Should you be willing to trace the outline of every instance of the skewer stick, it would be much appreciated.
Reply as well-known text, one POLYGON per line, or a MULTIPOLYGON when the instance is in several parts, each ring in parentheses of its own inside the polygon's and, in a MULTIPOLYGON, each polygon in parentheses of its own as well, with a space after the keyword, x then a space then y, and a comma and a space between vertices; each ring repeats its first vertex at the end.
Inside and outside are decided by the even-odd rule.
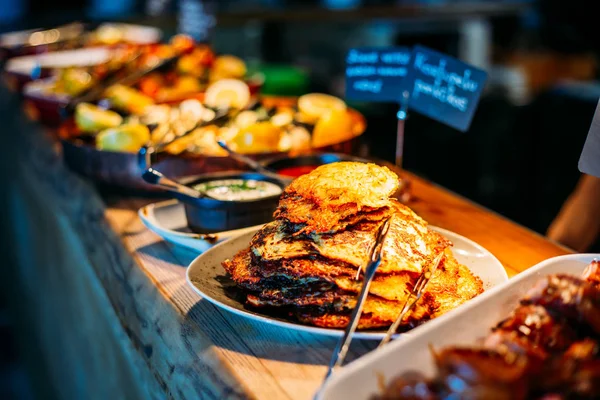
POLYGON ((403 153, 404 137, 404 133, 405 121, 407 117, 409 93, 406 89, 402 94, 402 98, 400 102, 400 108, 397 114, 397 133, 396 144, 395 165, 402 168, 403 153))

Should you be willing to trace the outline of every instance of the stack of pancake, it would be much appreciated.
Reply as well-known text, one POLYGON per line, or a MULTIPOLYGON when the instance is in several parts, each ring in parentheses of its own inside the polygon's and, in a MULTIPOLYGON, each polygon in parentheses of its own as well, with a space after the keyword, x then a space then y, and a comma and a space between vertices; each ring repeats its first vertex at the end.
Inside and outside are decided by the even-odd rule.
POLYGON ((408 208, 391 197, 398 188, 398 177, 389 169, 372 164, 348 162, 341 162, 321 166, 310 173, 297 178, 283 193, 273 222, 267 224, 254 235, 248 248, 241 251, 223 265, 237 285, 247 292, 247 303, 257 307, 284 307, 301 322, 322 327, 343 328, 347 325, 363 281, 363 274, 379 228, 386 218, 391 218, 389 231, 383 245, 382 260, 374 279, 359 324, 360 329, 384 327, 391 325, 398 316, 406 298, 423 270, 440 252, 444 252, 443 259, 421 300, 405 320, 404 328, 408 329, 460 305, 483 291, 481 280, 454 259, 450 250, 451 242, 428 227, 427 223, 408 208))

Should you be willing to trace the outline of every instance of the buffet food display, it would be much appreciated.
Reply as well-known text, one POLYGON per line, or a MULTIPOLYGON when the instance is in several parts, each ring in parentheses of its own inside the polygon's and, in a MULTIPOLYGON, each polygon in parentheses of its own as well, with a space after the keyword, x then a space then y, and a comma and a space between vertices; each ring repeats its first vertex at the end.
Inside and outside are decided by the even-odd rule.
MULTIPOLYGON (((128 95, 140 102, 155 103, 177 103, 188 98, 203 96, 208 85, 223 79, 237 79, 245 81, 251 93, 256 94, 262 84, 262 77, 257 74, 248 76, 244 61, 232 55, 216 55, 208 45, 195 43, 187 37, 179 35, 174 37, 167 43, 141 45, 119 44, 48 53, 37 56, 18 57, 10 60, 6 67, 7 73, 19 76, 21 80, 29 80, 38 76, 45 79, 36 79, 25 84, 23 88, 24 95, 32 107, 42 108, 41 103, 53 103, 55 109, 52 117, 56 121, 59 108, 97 87, 107 83, 123 81, 128 91, 128 95)), ((49 123, 52 119, 42 114, 42 121, 49 123)), ((127 112, 142 111, 138 108, 127 112)))
POLYGON ((343 101, 331 96, 316 93, 302 96, 297 104, 271 105, 260 100, 253 100, 248 87, 242 80, 224 79, 209 86, 202 101, 195 99, 184 100, 177 105, 155 104, 151 98, 140 94, 133 89, 121 86, 110 87, 106 96, 115 111, 84 103, 77 107, 75 113, 75 127, 67 124, 65 134, 72 139, 80 137, 94 142, 98 149, 114 151, 137 152, 144 145, 150 144, 157 146, 167 143, 162 150, 173 155, 187 153, 210 156, 227 156, 226 152, 217 144, 217 140, 223 140, 235 151, 245 154, 288 152, 296 153, 348 141, 361 134, 365 124, 357 113, 348 109, 343 101), (124 117, 116 111, 127 113, 124 117), (317 110, 313 103, 320 103, 317 110))
POLYGON ((274 215, 275 221, 267 224, 254 235, 248 248, 242 250, 232 258, 223 262, 223 266, 235 282, 246 294, 246 302, 253 307, 284 308, 300 321, 306 324, 330 328, 343 328, 347 325, 359 291, 362 286, 362 274, 377 232, 384 219, 391 217, 391 226, 382 250, 382 263, 378 270, 358 326, 362 329, 387 327, 396 320, 411 289, 427 263, 431 263, 439 253, 444 253, 443 260, 422 299, 406 319, 401 329, 407 330, 459 306, 483 291, 482 281, 466 267, 458 263, 450 251, 451 242, 428 228, 427 223, 408 208, 391 198, 398 188, 398 176, 387 168, 367 163, 340 162, 321 166, 295 180, 284 190, 274 215))
POLYGON ((5 66, 5 74, 17 76, 25 83, 22 89, 27 115, 55 130, 63 143, 65 159, 70 168, 102 184, 145 190, 153 190, 140 179, 143 169, 135 153, 146 147, 154 149, 152 163, 161 163, 165 171, 178 176, 245 169, 244 165, 230 158, 228 153, 216 143, 221 140, 234 151, 257 158, 327 151, 351 153, 356 139, 366 128, 364 117, 340 99, 326 94, 312 93, 296 98, 262 97, 259 92, 265 78, 259 73, 252 73, 244 61, 234 55, 220 54, 208 45, 194 42, 189 36, 176 35, 167 42, 160 43, 155 32, 147 31, 147 27, 122 24, 105 24, 88 31, 81 23, 70 26, 57 28, 59 38, 54 38, 55 30, 23 32, 5 38, 4 42, 16 48, 20 40, 25 48, 33 37, 56 41, 58 45, 35 49, 35 54, 11 58, 5 66), (66 38, 75 29, 81 29, 81 35, 71 41, 66 38))

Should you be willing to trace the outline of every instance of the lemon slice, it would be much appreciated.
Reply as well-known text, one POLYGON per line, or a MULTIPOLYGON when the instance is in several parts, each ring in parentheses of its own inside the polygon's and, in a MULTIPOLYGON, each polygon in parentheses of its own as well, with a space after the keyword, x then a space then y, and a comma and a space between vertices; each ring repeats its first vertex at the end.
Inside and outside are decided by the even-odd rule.
POLYGON ((122 117, 114 111, 106 110, 89 103, 79 103, 76 108, 74 117, 76 124, 81 131, 90 133, 119 126, 122 122, 122 117))
POLYGON ((143 94, 139 91, 135 89, 121 85, 116 85, 108 88, 105 94, 114 107, 121 110, 135 114, 143 114, 146 107, 154 104, 154 101, 149 97, 143 94))
POLYGON ((346 110, 346 105, 344 101, 336 97, 330 95, 319 93, 311 93, 299 97, 298 102, 298 110, 304 115, 305 119, 314 122, 327 113, 332 110, 339 110, 341 111, 346 110))
POLYGON ((240 130, 233 140, 238 151, 245 154, 254 153, 264 153, 277 151, 282 132, 281 129, 267 121, 263 121, 248 126, 240 130))
POLYGON ((149 129, 145 125, 135 124, 125 125, 115 128, 106 129, 98 134, 96 138, 96 145, 99 150, 129 152, 137 152, 145 144, 149 141, 150 137, 149 129))
POLYGON ((216 108, 223 108, 230 107, 240 109, 244 108, 249 103, 250 97, 250 92, 248 86, 242 81, 234 79, 224 79, 211 84, 207 89, 205 95, 205 103, 211 107, 216 108))
POLYGON ((216 74, 220 76, 231 78, 243 78, 246 74, 247 70, 245 62, 241 59, 232 55, 222 55, 215 59, 212 67, 216 74))

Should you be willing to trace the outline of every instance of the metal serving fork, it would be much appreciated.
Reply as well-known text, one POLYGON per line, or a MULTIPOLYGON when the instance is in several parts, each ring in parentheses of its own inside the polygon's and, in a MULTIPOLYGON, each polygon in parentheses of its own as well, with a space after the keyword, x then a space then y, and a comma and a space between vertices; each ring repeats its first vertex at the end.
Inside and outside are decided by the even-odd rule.
POLYGON ((321 386, 315 395, 314 399, 318 399, 325 384, 335 368, 343 363, 347 353, 354 333, 358 325, 365 301, 367 297, 371 283, 377 269, 380 265, 383 245, 390 226, 390 217, 384 221, 377 234, 375 243, 371 249, 370 254, 369 261, 366 267, 363 284, 351 317, 351 319, 345 331, 343 336, 338 343, 335 349, 329 364, 327 372, 321 386))
POLYGON ((415 305, 422 295, 427 285, 430 281, 437 269, 444 256, 444 251, 441 251, 430 265, 425 268, 406 300, 401 312, 395 322, 389 328, 385 337, 380 343, 378 347, 382 347, 390 341, 393 335, 397 330, 402 321, 407 314, 415 305))

